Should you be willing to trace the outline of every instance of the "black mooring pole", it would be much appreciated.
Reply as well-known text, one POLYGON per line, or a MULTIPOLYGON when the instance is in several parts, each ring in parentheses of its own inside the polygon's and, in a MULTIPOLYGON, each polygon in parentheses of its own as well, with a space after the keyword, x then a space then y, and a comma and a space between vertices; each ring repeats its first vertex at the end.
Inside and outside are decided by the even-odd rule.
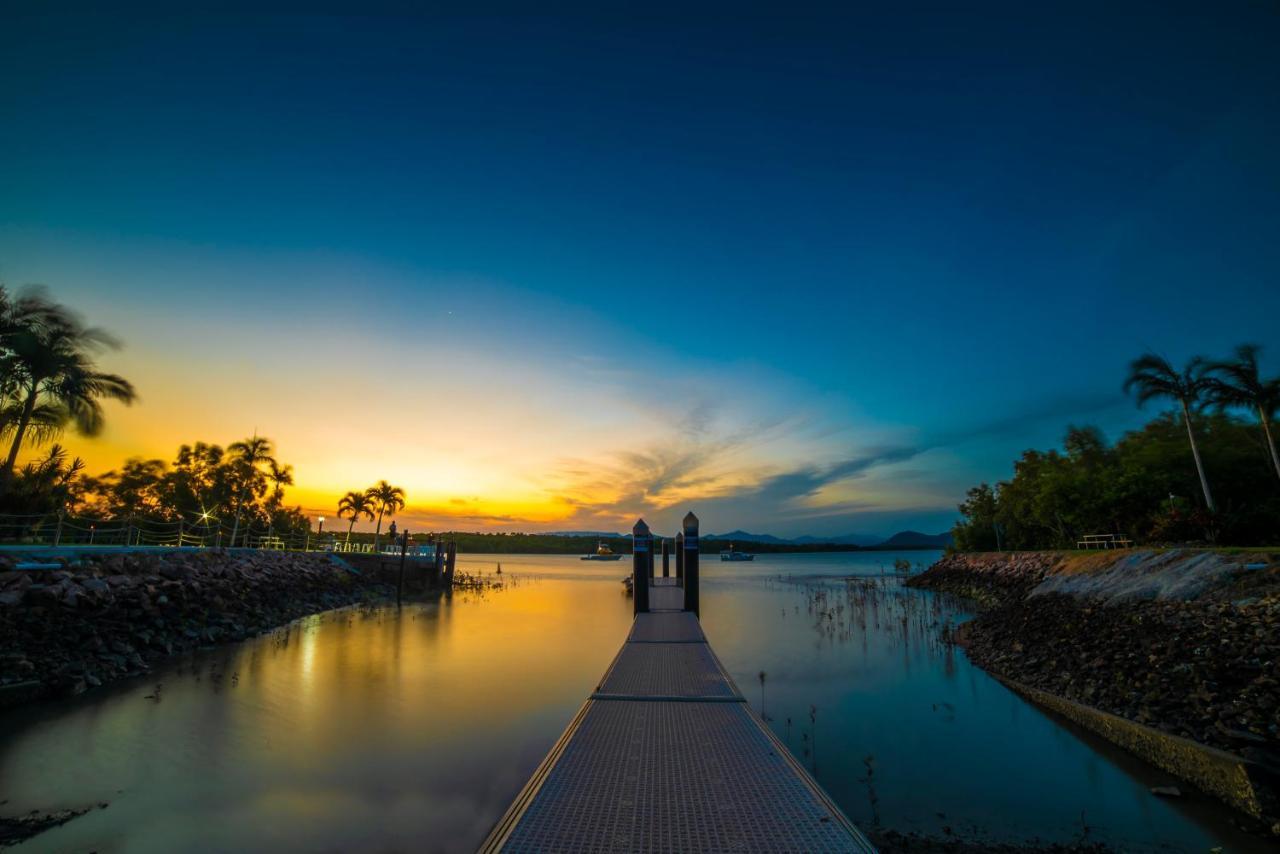
POLYGON ((670 576, 669 545, 669 539, 663 538, 661 543, 662 559, 662 575, 665 579, 670 576))
POLYGON ((405 530, 401 537, 401 549, 397 590, 397 605, 399 606, 401 602, 403 592, 407 549, 407 545, 409 537, 409 531, 405 530))
POLYGON ((699 614, 699 549, 698 541, 699 519, 690 511, 683 520, 684 547, 684 610, 699 614))
POLYGON ((640 518, 633 528, 633 614, 649 612, 649 577, 651 570, 652 536, 646 523, 640 518))
POLYGON ((676 534, 674 547, 675 551, 676 577, 678 584, 682 585, 684 577, 684 535, 682 530, 676 534))

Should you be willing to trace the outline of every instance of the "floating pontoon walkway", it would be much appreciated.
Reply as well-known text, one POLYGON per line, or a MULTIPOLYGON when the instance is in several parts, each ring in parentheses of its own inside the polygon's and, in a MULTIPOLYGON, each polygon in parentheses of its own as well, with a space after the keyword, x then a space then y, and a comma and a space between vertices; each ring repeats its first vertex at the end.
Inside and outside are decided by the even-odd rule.
POLYGON ((697 599, 696 519, 691 513, 693 557, 677 561, 677 578, 650 578, 652 563, 642 552, 641 523, 637 524, 636 579, 650 609, 637 613, 629 636, 599 684, 479 850, 486 852, 738 851, 875 852, 873 848, 752 710, 713 652, 693 611, 685 610, 687 598, 697 599))

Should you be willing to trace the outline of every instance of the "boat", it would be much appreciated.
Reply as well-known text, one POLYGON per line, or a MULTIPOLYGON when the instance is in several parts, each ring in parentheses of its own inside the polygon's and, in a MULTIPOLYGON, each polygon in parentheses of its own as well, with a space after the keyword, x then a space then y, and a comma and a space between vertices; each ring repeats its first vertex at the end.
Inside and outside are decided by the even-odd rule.
POLYGON ((583 556, 580 560, 605 561, 616 561, 621 559, 622 555, 615 553, 606 545, 602 541, 598 543, 595 553, 583 556))
POLYGON ((737 551, 732 543, 729 549, 720 552, 720 559, 723 561, 753 561, 755 556, 754 554, 737 551))

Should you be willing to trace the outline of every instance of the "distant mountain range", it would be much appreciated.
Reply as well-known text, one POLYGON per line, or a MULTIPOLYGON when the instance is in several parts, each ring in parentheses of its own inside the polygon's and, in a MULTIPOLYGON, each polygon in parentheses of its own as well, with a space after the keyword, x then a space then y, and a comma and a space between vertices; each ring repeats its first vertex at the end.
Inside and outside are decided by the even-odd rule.
POLYGON ((948 532, 933 535, 912 531, 902 531, 886 539, 880 536, 863 534, 852 534, 822 537, 808 535, 789 539, 780 538, 772 535, 752 533, 738 530, 727 533, 709 536, 705 539, 724 540, 736 542, 753 542, 786 545, 839 544, 883 548, 944 548, 952 544, 952 535, 948 532))
MULTIPOLYGON (((824 537, 807 535, 787 539, 767 534, 756 534, 740 530, 735 530, 727 533, 703 536, 705 540, 725 541, 736 543, 758 543, 778 546, 793 545, 813 546, 829 544, 852 545, 864 548, 903 549, 943 549, 953 544, 952 535, 948 532, 932 535, 910 530, 897 533, 888 538, 872 534, 850 534, 824 537)), ((546 536, 576 537, 605 540, 610 539, 626 539, 631 535, 617 532, 580 530, 545 532, 546 536)))
POLYGON ((592 531, 551 531, 544 534, 548 536, 583 537, 601 539, 618 538, 623 538, 630 535, 626 535, 615 532, 592 531))

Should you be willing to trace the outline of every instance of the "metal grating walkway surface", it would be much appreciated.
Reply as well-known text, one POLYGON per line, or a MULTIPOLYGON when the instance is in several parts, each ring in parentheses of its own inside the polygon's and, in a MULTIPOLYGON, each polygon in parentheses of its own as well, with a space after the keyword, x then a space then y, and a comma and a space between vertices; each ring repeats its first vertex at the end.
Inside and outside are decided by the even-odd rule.
POLYGON ((742 696, 713 653, 693 613, 639 613, 628 638, 594 695, 587 701, 483 845, 481 851, 533 852, 834 851, 871 852, 875 850, 743 701, 742 696))
POLYGON ((655 698, 662 697, 721 699, 741 699, 708 647, 705 643, 626 643, 593 698, 620 695, 655 698))
POLYGON ((681 611, 684 607, 684 589, 673 585, 666 586, 656 585, 649 588, 649 603, 652 611, 681 611))
POLYGON ((656 642, 675 643, 705 642, 706 638, 702 631, 697 617, 691 612, 680 612, 676 613, 643 613, 636 615, 628 640, 632 643, 656 642))

